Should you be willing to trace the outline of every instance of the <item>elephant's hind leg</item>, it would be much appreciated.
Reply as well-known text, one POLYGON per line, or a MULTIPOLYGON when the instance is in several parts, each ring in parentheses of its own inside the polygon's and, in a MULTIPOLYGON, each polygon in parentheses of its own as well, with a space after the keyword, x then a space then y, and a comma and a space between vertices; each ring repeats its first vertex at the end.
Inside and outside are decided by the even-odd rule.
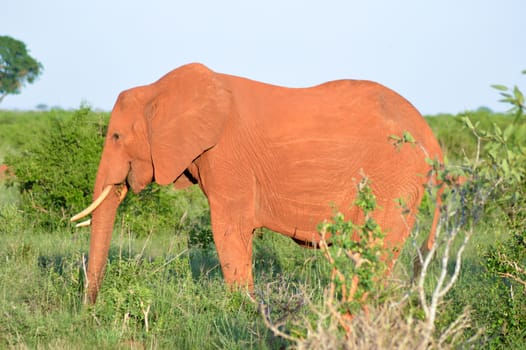
POLYGON ((411 206, 407 212, 397 205, 386 205, 377 219, 377 222, 385 233, 384 244, 385 251, 382 258, 386 262, 388 271, 389 273, 391 271, 403 247, 406 240, 411 235, 411 230, 415 222, 416 210, 411 206))

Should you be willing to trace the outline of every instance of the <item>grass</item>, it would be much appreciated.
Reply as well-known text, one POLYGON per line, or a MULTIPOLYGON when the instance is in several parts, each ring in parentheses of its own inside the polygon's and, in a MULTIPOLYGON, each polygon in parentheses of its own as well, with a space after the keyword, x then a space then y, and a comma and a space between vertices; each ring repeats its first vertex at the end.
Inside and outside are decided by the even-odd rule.
MULTIPOLYGON (((30 229, 24 230, 22 225, 2 233, 3 243, 0 248, 0 347, 57 348, 127 348, 132 345, 141 348, 210 349, 276 349, 287 345, 286 341, 273 336, 265 326, 259 314, 258 305, 242 293, 231 292, 225 288, 213 247, 205 249, 188 247, 188 234, 167 232, 155 233, 148 237, 131 237, 127 231, 116 231, 113 239, 105 282, 96 307, 82 305, 83 264, 89 245, 88 230, 65 230, 51 233, 30 229), (143 315, 149 305, 148 316, 143 315)), ((286 284, 296 286, 302 281, 319 285, 320 265, 317 260, 321 258, 317 252, 299 247, 289 239, 266 231, 255 239, 255 264, 258 283, 256 288, 258 293, 286 284)), ((1 215, 15 215, 7 205, 1 208, 1 215)))
POLYGON ((129 241, 120 236, 115 237, 105 283, 96 307, 87 307, 82 304, 83 271, 82 262, 89 244, 87 234, 15 232, 3 235, 0 268, 0 347, 23 346, 34 348, 68 344, 67 348, 119 347, 134 343, 164 348, 200 348, 205 349, 222 348, 227 339, 242 348, 249 348, 266 341, 269 334, 258 320, 256 307, 244 295, 232 295, 225 289, 217 269, 212 266, 216 260, 211 251, 188 253, 181 243, 181 237, 170 238, 173 247, 160 256, 150 251, 159 251, 169 237, 147 241, 145 247, 137 240, 129 241), (143 298, 143 302, 151 306, 148 316, 148 327, 135 302, 143 298))
MULTIPOLYGON (((96 307, 88 307, 82 304, 83 270, 83 258, 87 253, 89 242, 88 231, 70 229, 51 233, 41 232, 34 228, 20 229, 27 225, 21 224, 2 234, 3 243, 0 248, 0 347, 57 348, 128 348, 227 349, 278 349, 290 345, 287 341, 276 337, 266 328, 256 304, 245 294, 227 291, 224 285, 213 246, 209 248, 192 247, 188 242, 188 235, 183 232, 157 232, 145 237, 135 237, 124 229, 117 229, 114 234, 106 278, 96 307), (149 305, 148 315, 143 315, 149 305)), ((288 311, 290 297, 304 285, 317 292, 313 297, 320 298, 322 289, 326 284, 323 258, 318 251, 301 248, 286 237, 265 231, 257 235, 255 244, 256 297, 271 301, 276 317, 290 317, 291 312, 307 312, 304 306, 288 311)), ((486 290, 486 281, 480 261, 486 246, 493 242, 495 233, 500 231, 498 227, 485 227, 479 231, 465 255, 463 274, 453 292, 456 301, 451 305, 451 315, 463 305, 472 304, 478 300, 482 311, 492 302, 481 292, 486 290)), ((411 250, 407 246, 397 268, 396 277, 407 280, 411 250)), ((17 216, 12 206, 3 206, 0 214, 17 216)), ((442 322, 448 322, 447 314, 442 322)))

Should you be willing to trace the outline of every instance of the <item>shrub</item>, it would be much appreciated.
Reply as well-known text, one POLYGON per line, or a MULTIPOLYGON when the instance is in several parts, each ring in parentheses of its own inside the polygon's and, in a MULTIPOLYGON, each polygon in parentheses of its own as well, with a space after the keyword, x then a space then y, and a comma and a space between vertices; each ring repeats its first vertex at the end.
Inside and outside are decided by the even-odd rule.
MULTIPOLYGON (((445 156, 449 161, 457 163, 461 162, 467 157, 471 157, 476 154, 477 148, 477 139, 466 125, 464 120, 467 116, 472 122, 477 124, 480 129, 489 130, 495 125, 502 129, 513 123, 513 119, 509 114, 493 113, 483 110, 472 111, 461 113, 457 115, 442 114, 434 116, 429 116, 425 119, 432 129, 440 144, 445 156)), ((485 156, 484 150, 481 150, 483 156, 485 156)))
POLYGON ((484 125, 475 121, 468 115, 463 116, 463 123, 471 131, 475 141, 473 156, 464 158, 465 167, 469 170, 469 178, 474 190, 485 193, 480 200, 480 210, 478 215, 485 215, 485 221, 492 236, 490 245, 481 249, 481 265, 469 272, 477 274, 477 280, 471 276, 465 278, 469 281, 462 286, 463 290, 454 291, 451 300, 453 308, 459 308, 459 300, 470 302, 473 307, 473 321, 477 328, 484 329, 484 334, 489 346, 497 348, 522 348, 526 345, 525 336, 526 323, 524 316, 526 309, 526 142, 526 125, 524 99, 518 87, 511 89, 498 85, 497 89, 501 91, 505 102, 512 104, 512 115, 508 117, 508 125, 484 125), (495 242, 495 237, 502 231, 503 240, 495 242))
POLYGON ((488 155, 486 161, 481 167, 480 175, 493 180, 492 206, 487 209, 495 211, 506 220, 506 226, 509 230, 508 238, 502 242, 496 243, 490 246, 484 257, 484 264, 489 273, 497 280, 497 284, 493 286, 495 294, 502 298, 498 308, 492 308, 479 318, 485 324, 488 330, 488 337, 494 341, 498 338, 498 343, 524 347, 526 323, 524 316, 526 312, 526 121, 524 96, 517 86, 511 89, 501 85, 493 86, 500 91, 504 102, 511 104, 514 117, 514 122, 502 131, 497 125, 491 131, 480 131, 474 126, 470 126, 479 139, 484 142, 483 147, 488 155))
POLYGON ((345 219, 342 213, 336 213, 331 221, 327 221, 320 225, 318 229, 322 236, 320 246, 332 268, 329 298, 335 298, 339 301, 341 314, 354 314, 370 301, 371 296, 378 297, 380 284, 377 279, 386 269, 385 263, 381 259, 382 255, 388 254, 383 247, 383 241, 385 234, 371 215, 376 208, 376 199, 372 192, 368 178, 364 177, 358 186, 358 197, 354 204, 364 213, 364 222, 361 226, 345 219))
POLYGON ((412 287, 391 280, 390 288, 386 289, 382 277, 386 267, 379 258, 389 253, 381 246, 384 234, 370 215, 376 206, 374 197, 366 181, 362 181, 359 187, 358 198, 355 204, 364 212, 365 221, 361 226, 346 220, 338 212, 331 220, 320 225, 322 236, 329 231, 332 235, 330 247, 322 238, 321 247, 332 269, 332 283, 324 290, 322 302, 314 300, 306 287, 299 297, 297 293, 290 297, 289 305, 307 305, 309 309, 293 306, 294 312, 276 319, 276 313, 267 303, 261 303, 261 309, 267 325, 274 333, 294 343, 298 349, 369 349, 373 348, 420 349, 446 349, 469 345, 478 337, 477 332, 472 338, 464 338, 463 333, 470 325, 469 309, 465 309, 446 324, 439 323, 439 316, 447 312, 444 300, 459 276, 463 252, 473 232, 475 221, 461 219, 456 212, 464 207, 471 213, 478 210, 477 194, 472 192, 468 186, 460 186, 457 181, 445 180, 451 178, 449 168, 444 170, 436 164, 435 169, 451 188, 444 193, 448 200, 441 209, 441 214, 433 247, 427 256, 418 255, 422 266, 421 272, 416 276, 416 285, 412 287))
POLYGON ((44 128, 34 135, 32 140, 26 144, 21 152, 11 154, 6 157, 6 162, 12 166, 16 175, 16 182, 21 196, 20 207, 27 219, 32 222, 50 229, 66 225, 71 214, 89 204, 92 192, 92 186, 105 133, 105 118, 101 115, 96 115, 87 108, 81 108, 72 115, 57 111, 44 128))

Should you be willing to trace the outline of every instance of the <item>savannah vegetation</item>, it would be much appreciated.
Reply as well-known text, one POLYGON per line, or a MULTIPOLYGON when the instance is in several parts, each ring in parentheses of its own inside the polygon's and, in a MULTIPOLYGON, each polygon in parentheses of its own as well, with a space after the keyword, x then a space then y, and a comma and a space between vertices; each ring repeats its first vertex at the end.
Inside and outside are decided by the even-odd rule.
MULTIPOLYGON (((422 206, 414 236, 407 242, 387 284, 382 276, 385 269, 380 259, 382 230, 368 214, 375 208, 375 200, 364 177, 357 202, 368 219, 362 226, 348 222, 337 212, 320 225, 320 232, 341 232, 339 238, 319 250, 303 249, 286 237, 259 229, 254 240, 255 302, 243 292, 228 291, 223 282, 212 240, 206 199, 196 186, 180 191, 152 185, 138 195, 130 193, 119 208, 105 280, 95 306, 83 304, 84 273, 89 243, 89 229, 71 226, 68 218, 90 203, 93 184, 109 115, 82 107, 75 111, 17 112, 0 110, 0 163, 7 163, 16 176, 3 176, 0 185, 0 348, 92 348, 265 349, 398 348, 402 349, 455 348, 497 349, 526 348, 526 120, 523 94, 517 89, 496 86, 511 112, 497 115, 486 109, 454 115, 426 117, 442 145, 447 158, 447 167, 435 166, 436 172, 448 186, 444 193, 440 235, 429 257, 419 256, 416 248, 425 240, 438 188, 431 186, 422 206), (413 261, 420 261, 422 269, 413 277, 413 261), (360 241, 349 240, 349 232, 359 233, 360 241)), ((398 147, 416 147, 410 135, 392 135, 398 147)))

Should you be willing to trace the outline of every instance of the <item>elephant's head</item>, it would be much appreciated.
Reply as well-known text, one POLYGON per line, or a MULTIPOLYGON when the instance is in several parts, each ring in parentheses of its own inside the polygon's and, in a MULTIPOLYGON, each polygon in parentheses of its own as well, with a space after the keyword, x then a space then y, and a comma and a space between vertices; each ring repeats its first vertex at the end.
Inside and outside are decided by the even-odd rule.
POLYGON ((153 180, 162 185, 177 182, 184 185, 190 182, 184 180, 184 172, 196 158, 216 144, 220 138, 227 118, 232 109, 231 95, 214 72, 199 64, 191 64, 172 71, 158 81, 150 85, 134 88, 121 93, 112 111, 104 147, 96 178, 94 190, 94 201, 90 207, 73 217, 72 222, 92 213, 90 251, 88 269, 88 297, 91 302, 95 301, 102 278, 107 258, 113 225, 118 205, 124 197, 129 186, 135 192, 139 192, 153 180))

